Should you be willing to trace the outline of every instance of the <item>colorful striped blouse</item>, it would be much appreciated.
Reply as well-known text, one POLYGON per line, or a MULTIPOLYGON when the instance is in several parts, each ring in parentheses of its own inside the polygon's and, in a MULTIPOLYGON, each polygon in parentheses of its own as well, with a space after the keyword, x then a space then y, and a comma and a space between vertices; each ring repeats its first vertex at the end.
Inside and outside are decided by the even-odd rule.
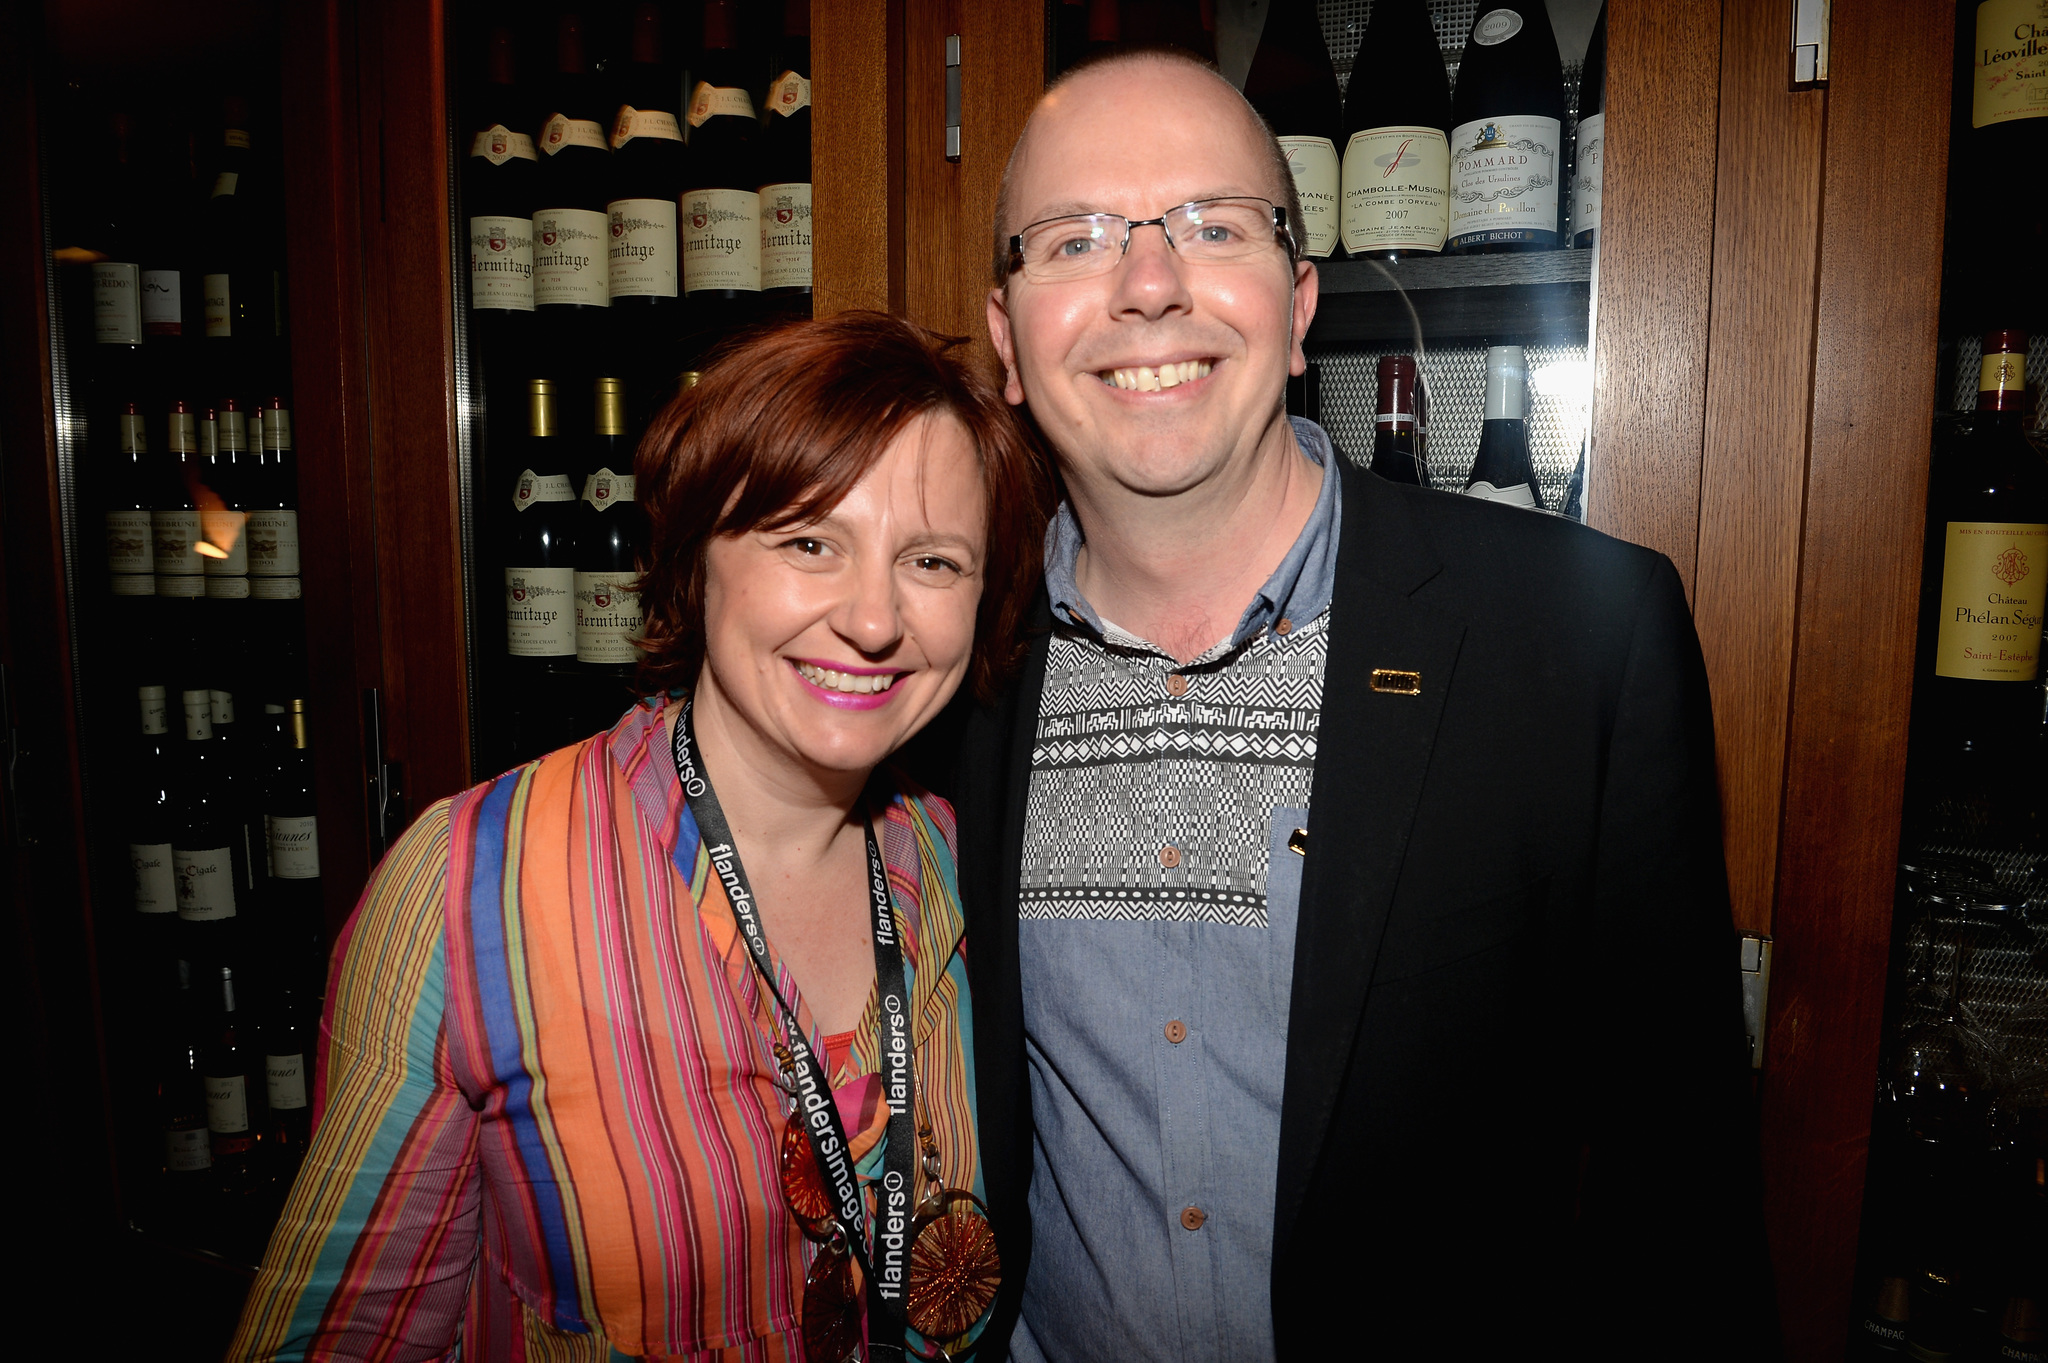
MULTIPOLYGON (((270 1245, 229 1355, 230 1359, 603 1360, 617 1354, 699 1360, 800 1360, 802 1283, 814 1249, 786 1208, 778 1175, 778 1141, 793 1100, 773 1050, 782 1027, 745 949, 676 779, 665 706, 642 704, 612 729, 435 805, 399 840, 376 871, 340 944, 328 999, 312 1146, 270 1245)), ((910 975, 917 1093, 942 1155, 946 1184, 983 1194, 976 1147, 971 1031, 950 806, 933 796, 897 795, 879 829, 910 975)), ((889 1107, 881 1096, 873 995, 850 1047, 834 1037, 832 1084, 865 1179, 879 1176, 889 1107)), ((829 1053, 779 958, 777 981, 821 1055, 829 1053)))

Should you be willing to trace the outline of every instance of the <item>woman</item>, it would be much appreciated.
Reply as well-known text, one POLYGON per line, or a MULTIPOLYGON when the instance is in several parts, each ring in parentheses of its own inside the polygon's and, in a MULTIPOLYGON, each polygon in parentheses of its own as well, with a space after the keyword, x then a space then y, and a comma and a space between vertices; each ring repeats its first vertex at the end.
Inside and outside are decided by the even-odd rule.
POLYGON ((1035 575, 1047 479, 1006 405, 932 334, 882 314, 846 314, 758 335, 729 350, 652 424, 638 454, 641 495, 651 520, 644 679, 660 696, 633 708, 614 728, 434 806, 385 857, 340 945, 315 1139, 244 1314, 232 1358, 441 1358, 457 1345, 468 1360, 641 1356, 838 1360, 869 1339, 956 1357, 975 1343, 998 1270, 980 1210, 967 994, 949 807, 880 764, 945 706, 964 679, 986 694, 1009 661, 1035 575))

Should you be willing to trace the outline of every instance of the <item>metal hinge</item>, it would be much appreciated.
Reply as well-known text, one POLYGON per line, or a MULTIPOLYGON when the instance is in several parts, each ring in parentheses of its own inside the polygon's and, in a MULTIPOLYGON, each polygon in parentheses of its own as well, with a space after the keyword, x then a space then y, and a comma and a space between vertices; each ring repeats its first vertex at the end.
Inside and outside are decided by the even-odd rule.
POLYGON ((955 162, 961 159, 961 40, 957 33, 946 38, 946 159, 955 162))
POLYGON ((1793 90, 1825 86, 1828 81, 1831 20, 1831 0, 1792 0, 1791 77, 1790 83, 1793 90))
POLYGON ((1761 1070, 1763 1063, 1765 1022, 1767 1014, 1767 998, 1772 955, 1772 938, 1743 933, 1739 939, 1743 1013, 1752 1069, 1761 1070))

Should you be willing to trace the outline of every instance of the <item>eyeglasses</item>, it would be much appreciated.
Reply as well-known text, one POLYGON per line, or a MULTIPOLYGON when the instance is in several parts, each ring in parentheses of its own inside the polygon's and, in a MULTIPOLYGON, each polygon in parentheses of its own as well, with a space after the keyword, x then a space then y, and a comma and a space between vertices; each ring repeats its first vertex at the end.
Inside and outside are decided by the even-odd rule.
POLYGON ((1136 228, 1160 225, 1170 247, 1186 262, 1201 264, 1233 263, 1262 253, 1275 243, 1283 247, 1291 261, 1297 253, 1286 210, 1262 198, 1220 198, 1184 203, 1151 220, 1132 220, 1117 214, 1093 213, 1064 216, 1033 223, 1011 238, 1011 272, 1021 270, 1033 282, 1063 282, 1100 275, 1114 269, 1126 252, 1136 228))

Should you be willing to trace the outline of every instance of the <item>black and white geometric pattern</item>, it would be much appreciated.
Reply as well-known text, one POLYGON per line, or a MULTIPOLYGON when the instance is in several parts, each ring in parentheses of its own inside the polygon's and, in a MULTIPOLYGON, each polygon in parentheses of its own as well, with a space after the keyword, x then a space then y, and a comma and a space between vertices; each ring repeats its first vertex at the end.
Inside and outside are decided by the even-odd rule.
POLYGON ((1282 635, 1265 630, 1235 651, 1220 648, 1186 667, 1113 626, 1107 641, 1086 630, 1062 630, 1051 640, 1034 749, 1020 888, 1020 918, 1190 922, 1265 927, 1268 838, 1275 809, 1309 807, 1326 660, 1328 609, 1282 635), (1171 695, 1168 680, 1177 674, 1188 679, 1184 695, 1171 695), (1171 847, 1179 853, 1177 866, 1162 865, 1161 850, 1171 847))

